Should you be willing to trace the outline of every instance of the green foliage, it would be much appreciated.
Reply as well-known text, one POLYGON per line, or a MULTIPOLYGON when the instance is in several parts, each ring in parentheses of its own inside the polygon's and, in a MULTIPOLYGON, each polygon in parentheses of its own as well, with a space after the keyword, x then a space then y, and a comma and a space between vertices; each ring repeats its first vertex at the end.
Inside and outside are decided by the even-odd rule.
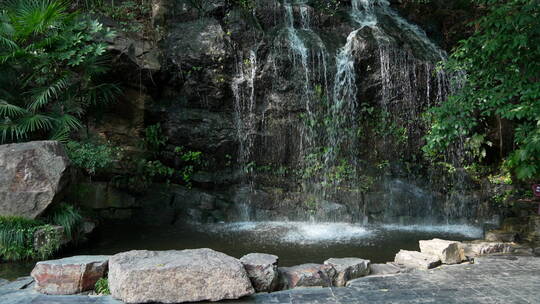
POLYGON ((69 141, 66 145, 67 152, 70 159, 73 164, 78 167, 85 170, 90 175, 94 175, 97 171, 111 167, 120 157, 121 151, 117 148, 113 147, 108 144, 95 144, 90 142, 82 143, 84 142, 69 141))
POLYGON ((8 217, 0 216, 0 257, 5 260, 22 260, 34 258, 44 259, 53 255, 60 247, 60 236, 58 236, 52 226, 47 225, 40 221, 27 219, 20 217, 8 217), (37 230, 41 230, 47 242, 38 248, 34 248, 34 235, 37 230))
POLYGON ((87 10, 98 12, 110 17, 120 25, 123 31, 130 32, 140 32, 144 30, 146 25, 150 19, 151 11, 151 0, 130 0, 126 1, 105 3, 101 0, 93 1, 89 2, 98 2, 98 5, 87 7, 87 10))
POLYGON ((488 120, 495 118, 511 121, 515 127, 514 138, 515 149, 506 159, 506 164, 521 180, 540 178, 540 60, 540 47, 540 33, 540 6, 538 1, 524 0, 474 0, 479 5, 487 6, 488 14, 475 22, 477 31, 468 39, 462 41, 452 54, 446 66, 448 70, 466 73, 464 87, 459 93, 429 112, 431 127, 424 150, 428 156, 435 158, 440 157, 448 147, 462 139, 471 158, 480 159, 485 156, 485 147, 490 144, 487 140, 487 134, 489 130, 488 120))
POLYGON ((107 278, 100 278, 96 283, 94 289, 97 294, 102 295, 110 295, 108 280, 107 278))
POLYGON ((341 6, 341 0, 311 0, 307 3, 311 6, 317 10, 321 11, 326 14, 331 15, 333 15, 337 13, 341 6))
POLYGON ((20 260, 27 259, 35 255, 33 243, 33 236, 38 227, 44 225, 40 222, 19 217, 6 217, 0 216, 0 256, 5 260, 20 260))
POLYGON ((164 135, 160 124, 151 125, 144 130, 145 135, 143 139, 143 148, 153 153, 159 154, 166 144, 168 140, 168 137, 164 135))
POLYGON ((244 10, 250 10, 254 9, 256 5, 255 0, 231 0, 232 4, 237 6, 244 10))
POLYGON ((98 41, 112 37, 113 33, 107 30, 98 22, 69 11, 67 2, 56 0, 15 0, 0 2, 0 68, 2 72, 0 80, 0 142, 17 141, 39 138, 50 138, 58 140, 67 140, 71 131, 79 129, 82 125, 80 119, 89 107, 104 104, 111 101, 120 92, 117 86, 99 80, 101 76, 107 71, 106 44, 98 41))
POLYGON ((30 258, 44 260, 54 255, 60 248, 63 235, 57 233, 56 229, 50 225, 47 224, 38 228, 42 234, 43 239, 41 244, 38 244, 37 249, 34 243, 34 252, 30 258))
POLYGON ((131 159, 125 159, 122 163, 127 164, 130 173, 125 175, 117 176, 114 179, 115 184, 121 188, 126 188, 132 191, 139 192, 144 192, 152 182, 160 182, 185 184, 190 188, 192 178, 197 169, 202 166, 202 152, 193 151, 187 150, 183 147, 175 147, 172 153, 174 160, 174 167, 164 163, 161 159, 165 156, 171 157, 171 153, 166 150, 168 139, 163 133, 160 124, 156 124, 147 127, 144 131, 144 137, 140 145, 144 152, 140 155, 136 156, 131 159))
POLYGON ((82 216, 77 208, 72 205, 67 204, 63 203, 56 206, 51 211, 47 219, 49 223, 63 227, 66 236, 71 239, 75 239, 79 231, 82 220, 82 216))
POLYGON ((82 219, 81 215, 75 207, 67 204, 61 204, 48 211, 43 220, 33 220, 20 217, 4 216, 0 216, 0 257, 5 260, 47 259, 59 250, 63 236, 65 235, 73 240, 77 235, 82 219), (52 225, 64 227, 64 235, 59 235, 58 232, 52 225), (39 243, 35 243, 35 236, 38 229, 40 234, 39 243))

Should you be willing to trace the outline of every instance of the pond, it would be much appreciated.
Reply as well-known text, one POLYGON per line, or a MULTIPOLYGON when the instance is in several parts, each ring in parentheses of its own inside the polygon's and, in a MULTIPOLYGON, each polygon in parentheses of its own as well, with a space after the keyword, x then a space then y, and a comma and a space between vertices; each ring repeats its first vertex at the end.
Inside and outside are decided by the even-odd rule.
MULTIPOLYGON (((60 256, 110 254, 136 249, 159 250, 205 248, 211 248, 238 258, 248 253, 255 252, 269 253, 279 256, 279 266, 290 266, 305 263, 321 263, 330 257, 358 257, 371 260, 374 264, 392 261, 395 255, 400 249, 419 250, 418 240, 436 238, 459 240, 481 239, 483 232, 481 228, 467 225, 416 225, 412 226, 390 225, 364 225, 344 223, 273 222, 239 222, 229 223, 175 227, 139 227, 132 225, 105 225, 99 228, 88 243, 75 249, 63 251, 60 256)), ((28 275, 33 267, 34 262, 0 264, 0 278, 12 279, 28 275)))

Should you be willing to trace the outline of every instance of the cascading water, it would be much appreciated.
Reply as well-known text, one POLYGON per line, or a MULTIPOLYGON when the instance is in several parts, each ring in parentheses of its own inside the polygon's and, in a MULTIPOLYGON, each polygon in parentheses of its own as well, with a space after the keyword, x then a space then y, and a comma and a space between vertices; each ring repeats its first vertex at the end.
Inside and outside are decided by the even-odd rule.
MULTIPOLYGON (((312 8, 303 1, 284 0, 280 6, 283 13, 282 26, 273 39, 273 47, 268 54, 260 53, 267 58, 257 58, 257 48, 253 46, 248 59, 241 52, 237 60, 237 73, 232 86, 235 98, 236 126, 239 143, 239 161, 245 168, 260 160, 265 151, 278 151, 288 162, 289 168, 300 172, 301 188, 311 213, 298 217, 290 215, 291 219, 328 219, 327 211, 335 213, 335 220, 340 221, 343 214, 350 213, 349 220, 360 221, 366 218, 366 207, 370 201, 368 193, 373 164, 365 164, 370 161, 363 157, 377 149, 378 157, 390 161, 398 155, 420 150, 419 140, 427 129, 420 115, 429 107, 445 99, 450 91, 449 80, 445 73, 436 67, 436 62, 446 59, 446 54, 427 38, 425 33, 399 16, 386 0, 352 0, 350 15, 351 31, 342 47, 330 47, 336 52, 331 56, 326 46, 332 44, 317 29, 317 19, 312 8), (275 140, 271 136, 276 131, 273 118, 268 118, 279 106, 274 103, 293 96, 296 113, 287 112, 289 125, 298 130, 287 133, 300 135, 277 150, 275 140), (405 142, 401 146, 395 145, 395 137, 387 132, 375 133, 368 140, 375 141, 378 146, 368 148, 360 136, 373 107, 377 107, 381 128, 393 127, 401 132, 405 142), (272 87, 270 94, 260 94, 261 101, 256 101, 257 79, 268 82, 259 88, 272 87), (337 214, 333 206, 346 204, 348 212, 341 209, 337 214), (256 136, 265 136, 257 145, 257 153, 254 148, 256 136), (265 71, 273 71, 271 77, 263 77, 265 71), (295 114, 301 118, 295 121, 295 114)), ((428 188, 417 185, 412 177, 391 177, 390 168, 386 166, 376 187, 385 194, 378 196, 385 203, 384 218, 392 220, 401 215, 429 218, 440 211, 431 208, 436 200, 428 188)), ((241 219, 249 219, 251 200, 244 200, 241 219)), ((248 174, 249 193, 257 186, 252 174, 248 174)), ((266 159, 276 160, 269 155, 266 159)))
MULTIPOLYGON (((256 112, 255 80, 257 73, 257 58, 256 49, 249 51, 249 58, 244 58, 240 52, 237 56, 236 77, 233 79, 231 88, 235 99, 234 108, 235 106, 235 126, 237 133, 237 138, 239 139, 238 160, 241 169, 244 173, 246 178, 243 182, 241 189, 250 193, 254 191, 254 180, 252 172, 250 172, 255 142, 255 136, 257 132, 256 112)), ((239 200, 236 205, 240 220, 249 220, 250 195, 246 195, 248 200, 239 200)))

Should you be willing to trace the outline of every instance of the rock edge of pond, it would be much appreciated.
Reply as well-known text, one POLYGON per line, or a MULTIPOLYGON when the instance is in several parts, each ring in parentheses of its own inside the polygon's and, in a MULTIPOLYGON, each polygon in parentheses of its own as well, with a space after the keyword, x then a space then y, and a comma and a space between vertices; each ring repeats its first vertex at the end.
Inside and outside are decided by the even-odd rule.
POLYGON ((256 293, 311 287, 344 287, 363 277, 387 276, 391 277, 398 274, 415 272, 453 264, 472 263, 477 256, 502 253, 531 254, 531 250, 514 243, 477 241, 459 242, 437 239, 420 241, 420 252, 401 250, 392 262, 384 264, 371 264, 369 260, 353 257, 328 259, 322 264, 304 264, 291 267, 278 267, 279 260, 278 256, 261 253, 252 253, 238 259, 207 248, 186 250, 154 251, 139 250, 126 252, 111 256, 78 256, 56 260, 44 261, 38 263, 32 272, 32 277, 25 277, 12 282, 0 281, 0 292, 26 292, 59 295, 67 300, 79 296, 94 298, 100 298, 99 303, 179 303, 199 301, 215 301, 237 299, 256 293), (98 279, 108 276, 112 297, 95 295, 93 288, 98 279))

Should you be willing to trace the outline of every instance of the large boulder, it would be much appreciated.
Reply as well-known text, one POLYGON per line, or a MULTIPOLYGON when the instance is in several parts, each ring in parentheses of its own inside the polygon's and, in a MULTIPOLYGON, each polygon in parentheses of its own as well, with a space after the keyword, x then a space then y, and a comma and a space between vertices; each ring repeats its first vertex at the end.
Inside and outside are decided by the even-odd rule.
POLYGON ((277 272, 278 257, 274 255, 258 253, 250 253, 250 254, 243 256, 240 260, 244 266, 256 292, 270 292, 274 290, 278 281, 278 270, 277 272))
POLYGON ((441 262, 440 258, 434 255, 431 255, 420 252, 414 251, 400 250, 396 256, 394 261, 398 264, 410 268, 425 270, 433 268, 439 266, 441 262))
POLYGON ((209 249, 193 249, 195 250, 169 251, 131 251, 114 255, 110 260, 109 285, 112 296, 127 303, 150 303, 154 302, 167 303, 193 302, 206 300, 215 301, 227 299, 235 299, 255 293, 251 283, 242 263, 238 260, 225 254, 209 249))
POLYGON ((333 285, 339 287, 343 287, 346 285, 347 281, 365 276, 370 273, 370 261, 358 258, 332 258, 325 261, 324 264, 332 266, 335 270, 336 274, 333 280, 333 285))
POLYGON ((97 281, 106 275, 107 271, 109 256, 73 256, 75 257, 38 262, 30 274, 36 282, 35 289, 39 292, 46 294, 57 295, 68 295, 82 292, 93 289, 97 281))
POLYGON ((290 289, 298 287, 331 287, 333 284, 333 279, 336 275, 336 271, 331 265, 313 264, 303 264, 291 267, 281 267, 278 269, 280 274, 281 284, 281 289, 290 289))
POLYGON ((62 144, 54 141, 37 141, 28 143, 0 145, 0 215, 20 216, 33 219, 39 216, 54 200, 56 196, 64 187, 67 181, 67 172, 69 161, 62 144))
POLYGON ((465 256, 462 244, 460 242, 444 240, 440 239, 434 239, 430 240, 419 240, 420 251, 425 254, 437 256, 443 264, 455 264, 460 263, 466 259, 465 256))

